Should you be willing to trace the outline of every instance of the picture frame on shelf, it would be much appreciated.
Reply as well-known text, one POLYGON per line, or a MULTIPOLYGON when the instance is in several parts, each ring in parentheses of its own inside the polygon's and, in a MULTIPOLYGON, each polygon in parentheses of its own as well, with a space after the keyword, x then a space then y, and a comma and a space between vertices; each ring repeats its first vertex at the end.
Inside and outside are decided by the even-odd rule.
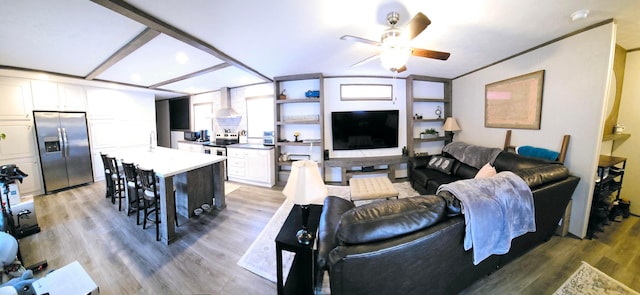
POLYGON ((494 128, 540 129, 541 121, 541 114, 542 98, 544 78, 544 70, 534 72, 485 85, 485 127, 494 128))

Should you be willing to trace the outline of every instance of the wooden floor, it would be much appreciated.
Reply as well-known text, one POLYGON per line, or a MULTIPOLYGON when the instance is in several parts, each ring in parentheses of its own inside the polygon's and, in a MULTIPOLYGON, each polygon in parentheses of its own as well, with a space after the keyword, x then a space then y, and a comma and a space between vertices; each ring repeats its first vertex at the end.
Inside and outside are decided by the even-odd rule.
MULTIPOLYGON (((176 230, 177 240, 168 246, 155 241, 155 229, 152 225, 145 230, 135 224, 135 216, 127 216, 104 198, 104 182, 92 184, 55 194, 35 197, 35 207, 42 232, 19 240, 25 265, 48 259, 50 269, 59 268, 75 260, 79 261, 98 285, 102 294, 276 294, 275 284, 239 267, 236 263, 263 228, 285 198, 279 190, 243 186, 227 196, 227 208, 196 219, 188 220, 180 218, 181 225, 176 230)), ((570 237, 556 237, 468 288, 463 294, 551 294, 577 269, 581 261, 585 261, 636 290, 640 290, 640 218, 632 217, 609 226, 593 240, 582 240, 570 237)))

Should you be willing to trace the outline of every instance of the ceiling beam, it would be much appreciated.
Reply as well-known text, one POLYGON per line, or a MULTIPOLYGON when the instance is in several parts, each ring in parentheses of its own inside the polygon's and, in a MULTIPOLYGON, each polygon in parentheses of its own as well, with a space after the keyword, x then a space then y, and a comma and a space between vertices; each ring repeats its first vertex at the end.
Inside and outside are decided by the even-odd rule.
POLYGON ((211 45, 149 14, 122 0, 91 0, 91 1, 144 25, 176 39, 210 54, 223 61, 261 78, 266 82, 271 82, 273 80, 250 67, 235 59, 211 45))
POLYGON ((112 66, 150 41, 156 37, 157 37, 161 32, 147 28, 137 36, 111 56, 95 69, 84 78, 88 80, 92 80, 112 66))
POLYGON ((222 63, 202 70, 191 73, 178 77, 152 85, 148 86, 148 88, 155 88, 176 82, 187 79, 199 76, 231 66, 230 64, 226 63, 222 63))

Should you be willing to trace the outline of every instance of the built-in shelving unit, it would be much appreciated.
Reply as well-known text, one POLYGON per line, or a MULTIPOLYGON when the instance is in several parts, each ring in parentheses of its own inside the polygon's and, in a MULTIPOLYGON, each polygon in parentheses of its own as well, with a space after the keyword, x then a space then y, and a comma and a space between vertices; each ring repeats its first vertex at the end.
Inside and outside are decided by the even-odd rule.
POLYGON ((406 108, 408 116, 407 121, 407 150, 409 156, 413 156, 419 153, 424 153, 431 149, 435 149, 434 144, 441 148, 446 140, 445 133, 442 126, 446 118, 451 116, 452 112, 451 101, 452 93, 451 80, 448 79, 424 76, 411 75, 406 78, 407 107, 406 108), (440 136, 433 138, 420 138, 420 132, 432 128, 439 131, 440 136), (434 112, 439 106, 441 110, 441 114, 440 119, 434 112), (422 118, 417 118, 417 115, 422 115, 422 118))
POLYGON ((296 159, 308 159, 318 162, 318 167, 323 167, 324 131, 324 81, 321 73, 294 75, 274 77, 275 103, 274 107, 275 121, 274 131, 276 164, 275 168, 277 184, 285 184, 291 169, 291 163, 296 159), (305 92, 310 91, 319 91, 319 97, 306 97, 305 92), (300 133, 297 143, 294 136, 295 131, 300 133), (288 155, 289 159, 281 159, 283 154, 288 155), (287 95, 284 98, 281 94, 287 95))

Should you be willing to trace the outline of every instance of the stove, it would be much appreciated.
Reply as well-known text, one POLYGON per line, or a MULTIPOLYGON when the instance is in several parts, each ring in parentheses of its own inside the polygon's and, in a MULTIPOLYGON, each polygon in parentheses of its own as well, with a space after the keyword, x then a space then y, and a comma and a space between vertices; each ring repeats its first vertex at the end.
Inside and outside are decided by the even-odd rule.
MULTIPOLYGON (((239 143, 239 138, 237 133, 225 132, 223 133, 216 133, 215 138, 208 143, 204 143, 204 153, 216 155, 221 156, 227 156, 226 146, 228 145, 235 144, 239 143)), ((226 159, 224 162, 224 170, 225 174, 224 176, 225 180, 228 180, 226 159)))

